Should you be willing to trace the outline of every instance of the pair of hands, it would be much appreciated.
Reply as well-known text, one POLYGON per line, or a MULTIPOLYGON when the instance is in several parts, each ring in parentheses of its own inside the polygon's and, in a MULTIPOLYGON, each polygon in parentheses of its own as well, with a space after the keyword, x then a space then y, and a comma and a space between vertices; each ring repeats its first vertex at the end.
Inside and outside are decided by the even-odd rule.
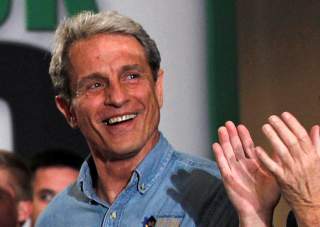
POLYGON ((286 112, 279 116, 270 116, 267 123, 261 128, 270 142, 275 153, 270 158, 261 147, 255 147, 249 132, 243 124, 237 127, 230 121, 218 129, 219 143, 213 143, 213 148, 226 190, 240 217, 240 224, 243 226, 272 226, 272 217, 274 208, 280 199, 280 191, 284 197, 292 208, 296 216, 299 225, 304 226, 311 226, 320 225, 320 181, 320 131, 319 126, 314 126, 309 135, 294 116, 286 112))

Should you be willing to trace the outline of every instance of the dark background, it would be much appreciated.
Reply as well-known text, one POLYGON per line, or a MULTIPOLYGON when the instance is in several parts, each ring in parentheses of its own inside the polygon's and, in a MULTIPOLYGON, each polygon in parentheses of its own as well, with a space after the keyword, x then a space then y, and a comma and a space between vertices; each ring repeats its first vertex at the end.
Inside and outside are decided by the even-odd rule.
POLYGON ((14 151, 23 155, 30 155, 37 152, 52 148, 62 148, 72 150, 80 154, 84 157, 88 154, 88 149, 84 139, 78 130, 71 129, 55 105, 54 98, 54 93, 48 71, 51 56, 48 51, 27 45, 9 42, 0 42, 0 74, 1 78, 0 89, 0 98, 4 99, 9 105, 13 122, 14 151))

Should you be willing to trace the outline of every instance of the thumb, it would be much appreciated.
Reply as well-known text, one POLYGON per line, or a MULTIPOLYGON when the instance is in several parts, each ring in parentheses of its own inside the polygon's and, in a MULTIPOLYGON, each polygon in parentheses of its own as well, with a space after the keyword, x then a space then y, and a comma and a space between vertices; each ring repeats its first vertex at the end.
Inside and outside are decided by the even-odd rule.
POLYGON ((320 130, 319 125, 316 125, 311 128, 310 135, 312 142, 315 147, 317 152, 320 153, 320 130))

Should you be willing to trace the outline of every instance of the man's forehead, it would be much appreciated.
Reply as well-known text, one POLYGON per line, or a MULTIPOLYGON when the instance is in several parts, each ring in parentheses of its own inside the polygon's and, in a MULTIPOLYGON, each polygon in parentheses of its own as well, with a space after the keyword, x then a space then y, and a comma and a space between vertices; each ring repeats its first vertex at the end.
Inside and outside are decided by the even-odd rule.
POLYGON ((34 176, 34 180, 33 182, 34 186, 41 187, 50 185, 54 185, 52 186, 59 189, 61 182, 65 182, 74 181, 77 177, 79 173, 79 170, 73 168, 68 166, 50 166, 48 167, 41 167, 37 169, 34 176))
POLYGON ((142 45, 136 37, 132 35, 117 33, 98 33, 75 41, 71 44, 69 50, 74 48, 74 47, 86 45, 88 43, 92 44, 88 47, 96 48, 100 45, 108 45, 110 50, 112 47, 116 47, 121 43, 120 47, 126 47, 125 43, 135 44, 135 47, 139 49, 143 49, 142 45))
POLYGON ((88 59, 88 57, 92 59, 98 59, 102 57, 102 55, 106 57, 124 57, 120 55, 144 56, 142 57, 146 59, 146 56, 144 48, 138 40, 133 36, 117 34, 97 34, 84 39, 78 40, 72 43, 68 51, 68 59, 73 64, 75 59, 79 61, 83 60, 84 61, 88 59), (82 55, 82 58, 76 58, 82 55))
POLYGON ((148 71, 151 70, 150 66, 146 57, 145 51, 140 43, 132 36, 117 34, 98 34, 87 39, 81 40, 76 42, 69 51, 70 76, 74 76, 76 75, 81 77, 90 75, 96 73, 100 73, 105 70, 110 72, 114 71, 119 73, 130 70, 148 71), (98 68, 100 72, 97 71, 98 68))
POLYGON ((49 166, 42 166, 38 168, 37 167, 36 173, 43 172, 41 173, 45 172, 49 172, 64 171, 77 171, 78 173, 78 170, 70 166, 62 165, 51 165, 49 166))

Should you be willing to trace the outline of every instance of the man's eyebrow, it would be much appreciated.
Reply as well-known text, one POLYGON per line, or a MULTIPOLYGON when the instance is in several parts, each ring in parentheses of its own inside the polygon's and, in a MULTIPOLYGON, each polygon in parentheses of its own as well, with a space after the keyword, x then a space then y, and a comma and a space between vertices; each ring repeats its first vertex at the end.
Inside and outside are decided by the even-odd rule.
POLYGON ((104 77, 104 76, 97 72, 94 72, 82 78, 84 80, 99 79, 103 79, 104 77))
POLYGON ((123 72, 129 71, 132 70, 136 70, 142 72, 144 72, 144 69, 141 65, 135 64, 131 65, 126 65, 122 66, 120 71, 123 72))
POLYGON ((82 84, 88 82, 86 81, 97 80, 105 80, 106 78, 99 73, 95 72, 93 73, 92 73, 80 79, 77 84, 78 86, 81 85, 79 86, 84 85, 82 84))
POLYGON ((55 191, 51 189, 44 188, 42 189, 41 189, 37 192, 40 194, 46 193, 47 194, 55 194, 55 191))

